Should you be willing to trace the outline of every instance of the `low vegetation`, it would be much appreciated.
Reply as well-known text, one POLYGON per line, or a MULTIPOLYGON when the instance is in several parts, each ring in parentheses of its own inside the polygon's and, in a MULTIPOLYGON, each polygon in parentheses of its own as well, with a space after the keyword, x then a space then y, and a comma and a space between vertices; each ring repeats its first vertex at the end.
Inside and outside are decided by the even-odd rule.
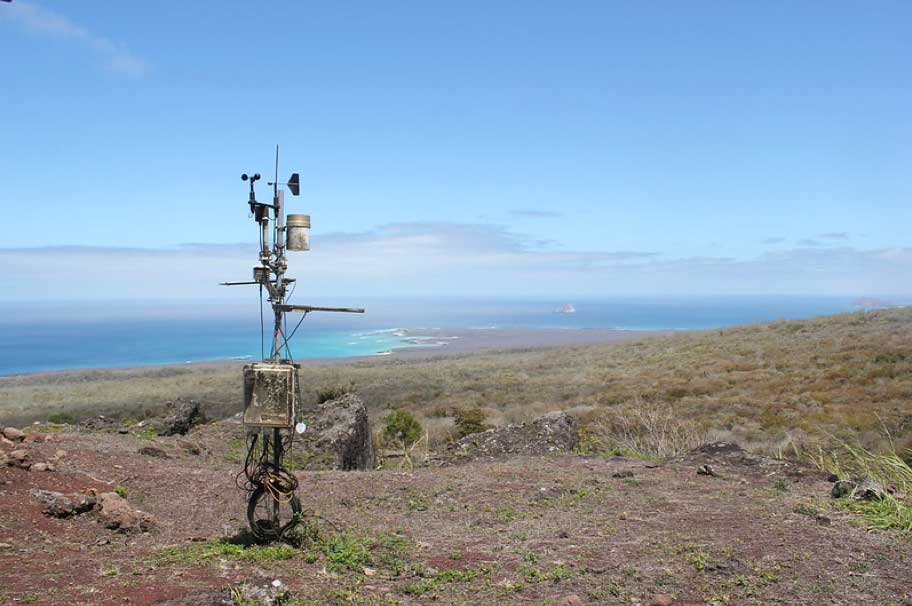
POLYGON ((422 436, 422 427, 411 412, 404 410, 396 410, 387 415, 385 421, 383 434, 387 443, 407 447, 412 445, 422 436))
MULTIPOLYGON (((674 454, 703 439, 734 441, 756 451, 781 457, 849 441, 877 454, 894 450, 903 458, 912 444, 912 309, 903 308, 694 332, 624 343, 458 355, 427 358, 396 357, 304 366, 301 371, 307 404, 313 404, 353 388, 367 403, 379 429, 389 411, 408 411, 429 435, 432 448, 472 430, 531 419, 558 408, 576 412, 591 449, 674 454)), ((100 413, 140 419, 159 412, 165 402, 181 397, 203 400, 211 416, 232 414, 241 409, 238 365, 78 371, 0 378, 0 422, 79 418, 100 413)))

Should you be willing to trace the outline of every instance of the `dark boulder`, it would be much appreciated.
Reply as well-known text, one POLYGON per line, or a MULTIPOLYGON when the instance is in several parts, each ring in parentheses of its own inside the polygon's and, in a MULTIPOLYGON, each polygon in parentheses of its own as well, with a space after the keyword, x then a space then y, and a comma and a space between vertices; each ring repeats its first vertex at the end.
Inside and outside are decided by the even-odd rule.
POLYGON ((49 516, 59 518, 65 518, 70 517, 91 511, 96 504, 96 500, 94 496, 83 494, 77 494, 65 495, 61 493, 52 491, 42 490, 36 488, 31 490, 31 494, 32 498, 44 505, 44 513, 49 516))
POLYGON ((376 464, 371 428, 366 408, 363 402, 355 394, 346 394, 339 398, 321 403, 314 408, 303 413, 307 428, 303 434, 295 436, 295 450, 299 453, 303 451, 307 469, 365 470, 373 469, 376 464))
POLYGON ((164 436, 183 435, 187 434, 192 427, 207 422, 200 403, 192 400, 186 401, 179 399, 174 403, 169 403, 169 407, 173 407, 173 413, 154 424, 157 435, 164 436))
POLYGON ((831 496, 834 498, 843 498, 851 496, 858 485, 854 481, 848 480, 837 480, 833 485, 831 491, 831 496))

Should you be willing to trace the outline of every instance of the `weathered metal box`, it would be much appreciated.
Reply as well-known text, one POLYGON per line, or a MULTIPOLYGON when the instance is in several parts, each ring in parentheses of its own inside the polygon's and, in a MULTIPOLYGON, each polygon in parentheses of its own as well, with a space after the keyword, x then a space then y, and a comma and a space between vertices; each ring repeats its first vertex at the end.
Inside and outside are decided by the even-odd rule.
POLYGON ((297 374, 295 366, 291 364, 255 363, 244 366, 244 424, 253 426, 286 428, 293 426, 297 387, 297 374))

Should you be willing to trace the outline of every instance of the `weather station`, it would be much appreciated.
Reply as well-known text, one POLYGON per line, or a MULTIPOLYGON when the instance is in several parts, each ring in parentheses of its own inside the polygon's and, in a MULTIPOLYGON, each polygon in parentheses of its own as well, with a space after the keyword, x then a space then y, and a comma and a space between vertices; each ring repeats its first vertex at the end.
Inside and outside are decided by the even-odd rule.
POLYGON ((287 252, 310 251, 310 216, 306 214, 285 214, 284 187, 297 197, 300 193, 299 173, 293 173, 286 183, 279 183, 279 149, 276 145, 275 180, 266 184, 273 188, 272 204, 258 202, 254 187, 261 178, 259 173, 241 175, 241 179, 249 184, 249 212, 259 228, 259 264, 253 268, 252 281, 221 283, 226 286, 253 285, 260 287, 261 361, 243 366, 244 419, 247 437, 247 453, 243 470, 238 475, 238 486, 247 492, 247 517, 251 532, 260 539, 278 539, 299 522, 302 516, 300 501, 297 495, 298 479, 284 465, 292 450, 295 435, 304 433, 307 427, 300 409, 301 385, 298 376, 300 365, 294 362, 290 342, 308 313, 317 312, 365 313, 363 308, 329 307, 289 304, 297 286, 296 280, 285 276, 288 265, 287 252), (273 329, 269 354, 265 350, 265 326, 263 314, 264 293, 273 310, 273 329), (286 317, 289 312, 302 314, 292 330, 287 330, 286 317))

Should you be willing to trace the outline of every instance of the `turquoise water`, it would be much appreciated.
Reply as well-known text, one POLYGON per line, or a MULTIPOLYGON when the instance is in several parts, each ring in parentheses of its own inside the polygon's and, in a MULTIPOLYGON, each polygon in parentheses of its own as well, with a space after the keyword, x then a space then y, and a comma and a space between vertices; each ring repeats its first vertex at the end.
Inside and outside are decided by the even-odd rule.
MULTIPOLYGON (((610 300, 544 301, 343 301, 366 306, 366 315, 333 314, 311 314, 302 323, 291 343, 295 359, 382 355, 405 344, 396 328, 479 328, 521 326, 573 329, 591 327, 634 329, 702 329, 787 318, 802 318, 857 310, 852 297, 697 297, 689 298, 619 298, 610 300), (555 313, 555 309, 567 303, 573 303, 576 313, 555 313)), ((196 303, 129 302, 97 304, 67 303, 39 306, 0 304, 0 375, 58 369, 179 363, 231 358, 252 360, 261 358, 259 306, 242 302, 196 303)), ((300 317, 289 316, 288 333, 300 317)), ((266 349, 270 334, 267 314, 266 349)))

